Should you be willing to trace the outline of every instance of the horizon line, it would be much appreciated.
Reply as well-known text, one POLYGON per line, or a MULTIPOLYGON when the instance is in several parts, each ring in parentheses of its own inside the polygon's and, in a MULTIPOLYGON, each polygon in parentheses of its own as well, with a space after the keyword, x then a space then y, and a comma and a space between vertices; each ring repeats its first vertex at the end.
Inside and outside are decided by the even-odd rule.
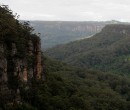
POLYGON ((38 21, 51 22, 117 22, 122 23, 122 22, 126 23, 130 23, 130 22, 126 21, 112 20, 99 20, 101 21, 97 20, 98 21, 95 20, 90 21, 92 20, 90 20, 86 21, 88 20, 84 21, 80 20, 79 21, 75 20, 76 21, 72 20, 37 20, 39 19, 34 20, 20 19, 17 20, 22 21, 38 21))

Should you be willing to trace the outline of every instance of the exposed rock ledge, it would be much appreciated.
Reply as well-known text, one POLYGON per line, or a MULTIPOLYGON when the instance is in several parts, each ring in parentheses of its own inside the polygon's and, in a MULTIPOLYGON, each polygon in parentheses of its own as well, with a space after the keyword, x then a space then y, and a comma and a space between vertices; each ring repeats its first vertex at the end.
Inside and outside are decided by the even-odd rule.
POLYGON ((30 82, 32 78, 37 80, 41 79, 42 80, 44 75, 43 74, 42 58, 41 58, 42 56, 40 40, 39 40, 36 42, 32 41, 32 39, 29 39, 27 45, 28 45, 27 48, 25 48, 26 53, 26 57, 23 57, 21 58, 17 55, 18 53, 17 45, 15 43, 11 43, 11 44, 7 46, 8 45, 0 43, 0 95, 3 96, 5 95, 8 96, 9 100, 8 98, 9 104, 11 101, 11 103, 15 101, 18 102, 20 102, 20 97, 19 93, 20 93, 19 87, 19 83, 18 82, 26 83, 26 84, 30 83, 30 82))

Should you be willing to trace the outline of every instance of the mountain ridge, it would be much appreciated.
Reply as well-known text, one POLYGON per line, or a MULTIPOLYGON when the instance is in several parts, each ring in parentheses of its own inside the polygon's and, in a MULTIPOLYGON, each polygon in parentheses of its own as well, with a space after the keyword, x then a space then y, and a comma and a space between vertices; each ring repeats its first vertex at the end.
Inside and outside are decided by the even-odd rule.
POLYGON ((78 22, 74 21, 30 21, 31 26, 35 28, 37 33, 38 32, 42 34, 41 35, 40 37, 42 42, 43 42, 42 47, 44 50, 48 48, 52 47, 56 45, 63 44, 80 39, 85 38, 89 36, 93 35, 101 31, 101 30, 105 25, 110 24, 129 24, 125 22, 121 22, 113 20, 111 21, 103 21, 105 22, 99 21, 101 22, 97 21, 76 21, 78 22))
MULTIPOLYGON (((87 39, 82 40, 69 43, 65 45, 60 45, 53 48, 52 49, 48 49, 45 53, 50 56, 57 59, 64 61, 67 63, 78 66, 89 67, 87 68, 91 67, 96 69, 100 69, 101 68, 102 70, 106 68, 109 70, 105 65, 109 65, 110 68, 110 64, 114 64, 112 62, 117 59, 119 60, 118 57, 120 57, 124 55, 129 56, 129 49, 130 43, 128 42, 130 38, 130 25, 118 24, 114 24, 112 25, 108 25, 102 29, 103 30, 92 37, 87 39)), ((117 70, 119 65, 116 67, 115 67, 117 70)), ((127 73, 129 70, 127 67, 128 70, 127 73)), ((128 64, 128 61, 127 62, 128 64)))
MULTIPOLYGON (((53 59, 43 56, 41 50, 40 38, 33 32, 33 28, 29 26, 29 22, 20 23, 12 13, 14 13, 5 6, 0 6, 0 66, 0 110, 129 110, 130 106, 130 78, 126 76, 116 75, 112 73, 110 74, 99 71, 90 70, 78 67, 74 67, 53 59), (44 80, 45 76, 42 76, 46 74, 46 80, 44 80)), ((74 52, 75 50, 74 46, 73 48, 74 52)))

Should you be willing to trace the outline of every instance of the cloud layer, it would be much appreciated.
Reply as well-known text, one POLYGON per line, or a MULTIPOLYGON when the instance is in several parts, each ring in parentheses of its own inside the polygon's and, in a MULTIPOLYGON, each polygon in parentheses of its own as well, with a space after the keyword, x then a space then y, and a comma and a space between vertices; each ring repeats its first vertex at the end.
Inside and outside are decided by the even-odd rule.
POLYGON ((129 16, 130 10, 130 0, 25 0, 27 1, 21 0, 2 0, 1 4, 9 5, 12 10, 20 15, 20 19, 31 20, 49 20, 53 21, 53 20, 72 21, 98 21, 115 20, 126 21, 130 21, 130 14, 129 16))

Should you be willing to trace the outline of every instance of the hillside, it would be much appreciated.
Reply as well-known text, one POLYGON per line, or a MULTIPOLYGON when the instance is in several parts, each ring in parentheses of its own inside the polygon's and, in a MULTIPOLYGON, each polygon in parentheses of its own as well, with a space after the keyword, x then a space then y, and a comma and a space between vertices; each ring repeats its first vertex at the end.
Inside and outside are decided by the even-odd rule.
POLYGON ((111 71, 117 73, 122 73, 129 74, 130 72, 130 48, 130 42, 129 44, 130 38, 130 25, 122 25, 115 24, 111 25, 108 25, 102 29, 103 30, 92 37, 87 39, 81 40, 80 40, 63 45, 60 45, 46 51, 45 53, 50 56, 56 59, 63 61, 67 63, 75 66, 89 68, 96 69, 108 72, 111 71))
MULTIPOLYGON (((81 68, 73 67, 62 62, 43 56, 41 50, 40 40, 38 36, 33 32, 33 28, 29 26, 28 22, 21 24, 16 18, 18 17, 13 15, 11 10, 9 10, 8 6, 0 6, 0 66, 0 110, 129 110, 130 106, 130 78, 125 76, 115 75, 106 73, 99 71, 90 70, 81 68)), ((126 30, 122 32, 125 33, 126 35, 126 30)))
POLYGON ((17 104, 22 103, 21 95, 22 91, 22 89, 24 89, 30 85, 32 80, 32 79, 39 80, 43 80, 43 75, 44 77, 43 71, 41 51, 40 39, 37 35, 32 33, 32 29, 26 21, 24 24, 21 24, 17 19, 16 20, 17 16, 14 16, 12 11, 7 7, 9 6, 0 6, 0 109, 3 108, 7 107, 12 105, 12 106, 17 104))
POLYGON ((130 93, 129 95, 130 87, 130 78, 118 75, 108 74, 98 71, 88 70, 81 68, 75 68, 67 65, 61 62, 45 57, 43 57, 46 73, 46 81, 38 82, 33 85, 30 89, 23 94, 24 101, 26 102, 26 106, 24 105, 22 106, 23 110, 27 109, 28 110, 80 110, 129 110, 130 104, 130 93))
POLYGON ((63 44, 68 43, 68 42, 77 40, 89 37, 101 31, 101 30, 105 25, 110 24, 118 24, 119 22, 119 24, 122 22, 114 21, 114 20, 112 21, 103 22, 93 21, 80 22, 64 21, 30 21, 31 26, 35 28, 37 33, 38 32, 41 33, 42 48, 44 49, 52 47, 59 44, 63 44))

